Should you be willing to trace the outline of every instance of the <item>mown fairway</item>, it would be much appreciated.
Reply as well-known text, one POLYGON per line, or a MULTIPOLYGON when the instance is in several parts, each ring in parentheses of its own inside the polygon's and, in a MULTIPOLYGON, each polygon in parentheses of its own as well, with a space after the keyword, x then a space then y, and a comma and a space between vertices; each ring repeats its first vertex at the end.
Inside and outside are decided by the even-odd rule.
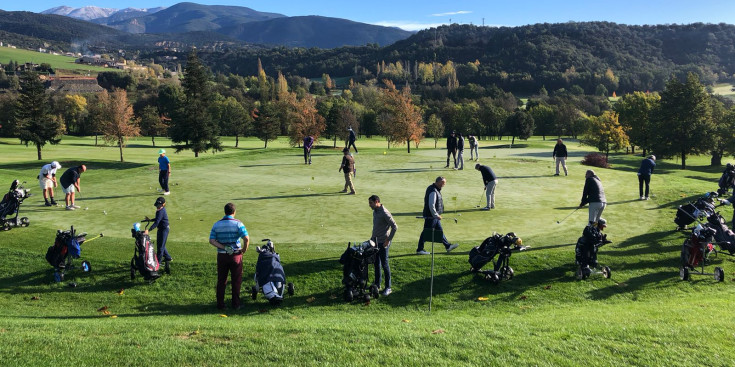
MULTIPOLYGON (((94 147, 94 139, 66 137, 60 146, 46 146, 43 163, 35 160, 35 149, 8 139, 0 140, 0 182, 3 192, 13 179, 27 180, 36 195, 25 202, 21 214, 31 218, 31 226, 0 233, 0 365, 76 365, 224 365, 557 365, 735 366, 732 302, 735 298, 735 259, 722 255, 713 263, 725 269, 726 281, 718 284, 709 276, 682 283, 678 277, 679 252, 685 233, 672 231, 676 206, 714 189, 722 169, 708 167, 709 157, 691 158, 688 171, 678 170, 678 162, 660 160, 652 180, 652 201, 638 201, 636 174, 641 156, 613 156, 611 169, 595 169, 603 181, 609 204, 605 212, 611 244, 601 249, 599 260, 613 269, 612 280, 597 276, 581 282, 574 278, 574 245, 588 219, 586 207, 561 224, 556 223, 579 205, 586 167, 578 163, 591 148, 568 141, 570 177, 554 177, 551 156, 554 141, 535 137, 508 149, 506 141, 481 141, 481 163, 490 165, 498 175, 497 209, 485 213, 474 208, 483 197, 481 177, 468 157, 464 171, 445 170, 445 149, 433 149, 433 140, 407 154, 405 146, 388 150, 383 139, 358 140, 356 196, 339 195, 344 179, 338 171, 342 153, 323 140, 314 151, 312 166, 304 166, 300 148, 288 148, 283 137, 264 150, 259 140, 245 140, 237 150, 228 139, 226 152, 195 157, 190 153, 172 154, 171 195, 167 197, 171 229, 168 248, 174 258, 173 273, 148 286, 141 278, 129 281, 129 264, 133 251, 131 224, 154 212, 157 185, 156 152, 148 139, 133 140, 125 151, 126 164, 117 162, 118 149, 94 147), (214 307, 215 251, 207 242, 210 229, 227 201, 233 201, 256 246, 262 238, 272 238, 297 292, 279 308, 271 308, 262 296, 225 316, 214 307), (348 242, 368 239, 372 219, 367 197, 377 193, 400 226, 390 253, 394 293, 366 304, 342 302, 340 256, 348 242), (422 224, 415 216, 420 215, 424 190, 438 174, 446 176, 444 226, 448 239, 462 245, 448 256, 441 248, 436 257, 433 312, 428 314, 430 257, 413 255, 422 224), (468 271, 467 252, 493 232, 516 232, 532 250, 512 255, 516 278, 495 286, 468 271), (43 257, 57 230, 71 225, 90 234, 104 232, 105 237, 83 246, 82 257, 92 262, 91 274, 75 273, 76 289, 52 282, 52 270, 43 257), (58 159, 65 168, 85 162, 89 170, 82 175, 81 209, 74 212, 44 207, 35 178, 42 164, 58 159), (109 314, 97 310, 107 305, 109 314)), ((244 291, 252 284, 256 252, 247 252, 244 291)), ((729 206, 720 211, 729 221, 733 212, 729 206)))
POLYGON ((119 71, 118 69, 114 69, 75 63, 76 58, 62 55, 56 55, 21 49, 15 49, 7 47, 0 47, 0 64, 6 64, 12 60, 21 64, 28 62, 39 64, 44 63, 50 64, 52 68, 56 70, 57 74, 66 74, 72 71, 77 74, 82 73, 91 73, 93 76, 100 72, 111 71, 119 71))

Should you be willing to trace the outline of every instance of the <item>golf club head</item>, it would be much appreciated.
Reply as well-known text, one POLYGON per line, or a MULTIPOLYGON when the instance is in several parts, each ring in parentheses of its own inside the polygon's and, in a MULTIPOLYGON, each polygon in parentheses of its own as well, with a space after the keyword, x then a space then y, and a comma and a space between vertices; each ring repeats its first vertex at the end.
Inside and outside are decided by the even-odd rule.
POLYGON ((455 225, 456 224, 458 223, 458 219, 456 218, 454 218, 455 225))

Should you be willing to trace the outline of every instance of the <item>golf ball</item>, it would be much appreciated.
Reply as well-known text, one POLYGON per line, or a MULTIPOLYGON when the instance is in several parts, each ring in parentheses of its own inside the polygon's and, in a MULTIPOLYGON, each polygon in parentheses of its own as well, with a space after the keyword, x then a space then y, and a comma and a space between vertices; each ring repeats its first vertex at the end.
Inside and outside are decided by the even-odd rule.
POLYGON ((385 155, 388 153, 385 151, 382 153, 385 155))
POLYGON ((86 207, 85 208, 84 210, 88 210, 90 208, 86 207))
POLYGON ((182 217, 179 217, 179 220, 182 220, 182 217))
POLYGON ((107 215, 107 212, 105 211, 103 211, 104 215, 107 215))

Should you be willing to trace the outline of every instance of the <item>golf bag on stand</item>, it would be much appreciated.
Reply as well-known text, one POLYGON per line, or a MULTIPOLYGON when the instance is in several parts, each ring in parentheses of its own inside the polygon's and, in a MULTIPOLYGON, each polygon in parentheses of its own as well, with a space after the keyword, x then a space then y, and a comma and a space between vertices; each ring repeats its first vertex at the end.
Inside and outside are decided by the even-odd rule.
POLYGON ((29 189, 25 189, 21 183, 17 180, 14 180, 11 184, 10 188, 7 194, 5 194, 0 202, 0 230, 5 231, 9 230, 14 227, 25 227, 29 226, 29 217, 24 217, 18 218, 20 206, 26 198, 30 197, 29 189))
POLYGON ((144 230, 141 230, 140 223, 135 223, 131 230, 132 236, 135 240, 135 251, 130 264, 130 276, 131 280, 135 280, 136 270, 147 281, 151 283, 160 277, 159 270, 160 265, 158 261, 155 248, 151 242, 149 235, 143 233, 152 220, 147 219, 143 221, 147 223, 144 230))
POLYGON ((576 277, 581 280, 587 278, 592 274, 601 274, 606 278, 611 278, 611 269, 607 266, 603 266, 600 272, 595 269, 598 267, 597 256, 598 249, 604 245, 613 242, 607 240, 607 235, 602 233, 600 228, 605 226, 604 220, 600 219, 596 225, 590 225, 586 226, 581 237, 577 241, 575 249, 575 261, 577 265, 576 277))
POLYGON ((681 261, 679 275, 681 280, 689 280, 692 274, 701 275, 710 275, 714 277, 715 281, 722 282, 725 276, 724 271, 721 267, 715 267, 712 273, 705 272, 705 266, 710 263, 710 257, 716 256, 717 252, 713 244, 716 243, 715 236, 717 231, 707 225, 698 225, 692 231, 691 235, 683 243, 680 255, 681 261))
MULTIPOLYGON (((86 241, 90 241, 103 236, 103 234, 88 240, 86 238, 87 233, 77 233, 73 226, 68 230, 58 230, 55 239, 54 244, 48 248, 45 257, 47 261, 54 269, 54 282, 60 282, 64 281, 66 273, 74 268, 73 260, 81 257, 81 245, 86 241)), ((91 263, 85 260, 81 265, 83 272, 91 272, 91 263)))
POLYGON ((735 187, 735 167, 731 163, 727 163, 726 167, 718 181, 718 187, 717 193, 721 196, 727 193, 730 188, 735 187))
POLYGON ((264 295, 271 305, 275 306, 280 305, 284 297, 284 284, 289 295, 294 295, 294 283, 286 283, 286 278, 285 273, 280 261, 280 256, 275 251, 273 242, 269 239, 263 239, 268 242, 260 247, 256 247, 256 251, 259 253, 256 265, 256 270, 254 278, 255 284, 251 289, 251 298, 255 300, 260 289, 264 295))
POLYGON ((347 248, 340 258, 339 262, 343 265, 343 276, 342 283, 345 285, 344 296, 345 301, 350 302, 356 297, 363 297, 363 301, 369 301, 371 297, 375 298, 379 297, 378 286, 374 284, 367 288, 369 277, 368 272, 369 264, 374 264, 377 254, 379 250, 373 240, 368 240, 354 246, 348 243, 347 248))
POLYGON ((501 280, 508 280, 512 279, 514 275, 514 271, 509 265, 509 260, 512 250, 511 245, 519 249, 525 249, 521 246, 523 241, 512 232, 505 235, 495 233, 483 241, 480 246, 477 246, 470 250, 469 256, 468 260, 471 266, 470 271, 479 273, 484 275, 486 280, 490 280, 496 284, 501 280), (493 261, 493 270, 481 270, 489 261, 493 261), (493 259, 498 256, 497 262, 493 259))
POLYGON ((677 226, 677 230, 687 229, 688 225, 696 221, 700 221, 709 216, 715 212, 715 206, 714 201, 718 196, 718 194, 714 192, 706 193, 695 201, 679 206, 674 221, 677 226))

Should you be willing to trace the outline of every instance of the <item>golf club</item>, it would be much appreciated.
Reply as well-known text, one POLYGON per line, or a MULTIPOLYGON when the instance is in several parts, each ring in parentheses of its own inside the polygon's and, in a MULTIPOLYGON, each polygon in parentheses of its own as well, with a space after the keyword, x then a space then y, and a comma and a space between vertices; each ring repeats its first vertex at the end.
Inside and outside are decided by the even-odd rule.
POLYGON ((87 243, 102 237, 104 237, 103 233, 100 233, 99 235, 92 238, 86 240, 85 243, 87 243))
MULTIPOLYGON (((435 233, 435 229, 432 225, 431 238, 431 265, 430 288, 429 312, 431 312, 433 299, 433 294, 434 272, 434 249, 435 233)), ((417 219, 427 219, 427 217, 421 216, 416 216, 417 219)), ((425 236, 424 235, 423 231, 421 236, 425 236)))
POLYGON ((559 224, 564 221, 568 218, 578 210, 581 208, 579 207, 575 209, 560 221, 555 222, 558 224, 559 224))
POLYGON ((482 203, 482 201, 485 197, 486 186, 485 188, 484 186, 483 191, 483 192, 479 201, 478 200, 478 205, 475 206, 475 208, 480 208, 482 203))
POLYGON ((457 212, 457 198, 458 197, 454 196, 452 197, 455 214, 453 219, 456 225, 458 223, 457 212))

